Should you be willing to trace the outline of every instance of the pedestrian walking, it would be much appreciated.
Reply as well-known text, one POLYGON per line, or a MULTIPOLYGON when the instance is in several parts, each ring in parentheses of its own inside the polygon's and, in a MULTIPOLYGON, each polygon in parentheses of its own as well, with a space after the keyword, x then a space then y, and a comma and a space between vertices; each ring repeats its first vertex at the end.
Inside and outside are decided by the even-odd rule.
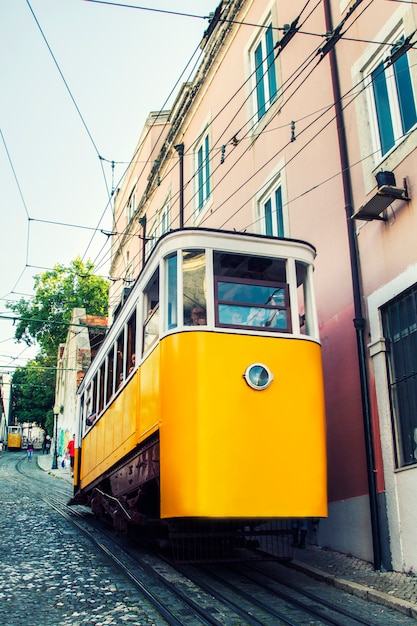
POLYGON ((31 461, 33 456, 34 448, 34 446, 32 442, 30 441, 27 446, 27 455, 28 461, 31 461))
POLYGON ((70 460, 70 473, 72 477, 74 474, 74 464, 75 444, 75 435, 74 433, 72 440, 69 441, 67 448, 69 454, 70 460))
POLYGON ((50 454, 51 444, 51 439, 49 435, 46 435, 45 440, 45 452, 46 454, 50 454))

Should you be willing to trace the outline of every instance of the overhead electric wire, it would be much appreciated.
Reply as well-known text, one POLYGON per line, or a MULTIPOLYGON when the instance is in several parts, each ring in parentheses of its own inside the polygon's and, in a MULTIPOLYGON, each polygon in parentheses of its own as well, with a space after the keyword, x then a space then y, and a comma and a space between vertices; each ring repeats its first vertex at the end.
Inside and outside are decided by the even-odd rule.
MULTIPOLYGON (((87 127, 79 109, 71 92, 59 67, 56 60, 39 24, 39 23, 30 6, 29 2, 27 2, 42 34, 54 61, 57 66, 60 73, 63 79, 69 93, 71 97, 85 127, 92 141, 98 155, 100 156, 97 148, 87 127)), ((310 0, 308 0, 303 10, 306 8, 310 0)), ((108 205, 107 203, 104 213, 107 209, 108 205)), ((91 239, 87 249, 91 243, 92 239, 91 239)), ((105 246, 105 244, 102 248, 102 251, 105 246)), ((192 58, 194 57, 195 53, 194 53, 192 58)), ((201 15, 197 17, 202 17, 201 15)), ((160 112, 164 109, 162 108, 160 112)), ((135 155, 138 152, 136 151, 135 155)), ((103 214, 102 218, 105 215, 103 214)), ((183 15, 185 14, 180 14, 183 15)), ((207 18, 202 18, 205 19, 207 18)), ((102 217, 100 220, 101 221, 102 217)))
MULTIPOLYGON (((233 98, 233 97, 229 99, 228 103, 222 107, 221 111, 216 114, 215 118, 216 117, 220 114, 220 112, 225 109, 227 105, 233 98)), ((237 92, 235 92, 234 97, 240 91, 243 86, 241 86, 237 92)), ((214 119, 210 121, 210 124, 212 124, 214 120, 214 119)), ((190 182, 189 180, 186 184, 186 187, 190 182)), ((246 85, 247 80, 250 80, 250 78, 246 80, 245 83, 246 85)), ((317 8, 318 4, 317 4, 315 8, 317 8)), ((213 152, 213 149, 210 151, 213 152)), ((239 108, 242 108, 243 104, 242 106, 239 108)), ((173 218, 171 219, 176 219, 174 218, 173 218)))
POLYGON ((8 161, 13 174, 18 191, 25 211, 28 218, 29 218, 29 213, 23 193, 12 161, 3 132, 0 127, 0 133, 8 161))
MULTIPOLYGON (((164 112, 164 108, 174 92, 191 63, 200 47, 199 45, 198 45, 182 71, 158 112, 154 118, 153 122, 147 130, 146 135, 136 149, 128 165, 125 169, 116 186, 116 189, 129 169, 140 149, 145 142, 149 133, 157 121, 159 116, 164 112)), ((201 51, 188 76, 190 77, 194 72, 199 62, 203 52, 201 51)), ((142 170, 137 177, 137 181, 143 173, 148 162, 146 162, 143 167, 142 170)), ((155 142, 157 142, 164 132, 164 128, 162 128, 160 133, 155 142)), ((125 229, 129 229, 129 223, 125 229)))
POLYGON ((108 0, 83 0, 83 1, 92 3, 96 4, 100 4, 114 6, 121 8, 126 8, 152 12, 158 13, 162 13, 172 15, 183 17, 188 17, 200 19, 208 19, 208 16, 201 16, 201 15, 175 11, 141 6, 135 5, 126 4, 115 2, 111 2, 108 0))
MULTIPOLYGON (((135 236, 140 236, 138 235, 132 234, 133 238, 135 236)), ((222 181, 220 181, 221 183, 224 179, 224 178, 223 176, 222 181)), ((190 182, 189 180, 187 184, 191 183, 190 182)), ((132 163, 132 162, 133 161, 129 162, 132 163)), ((231 171, 230 169, 229 172, 231 171)))
MULTIPOLYGON (((50 54, 59 73, 74 106, 85 130, 96 153, 99 158, 101 169, 108 199, 105 210, 100 219, 99 224, 100 224, 111 201, 111 195, 108 186, 103 166, 103 162, 100 153, 91 133, 83 116, 78 105, 66 80, 49 43, 32 8, 30 4, 29 0, 25 0, 28 6, 36 23, 50 54)), ((90 240, 87 250, 93 241, 90 240)), ((85 257, 85 253, 83 258, 85 257)))
MULTIPOLYGON (((304 85, 304 82, 301 82, 295 89, 290 96, 286 98, 284 103, 280 110, 282 111, 283 106, 287 106, 291 97, 297 92, 300 87, 304 85)), ((307 58, 305 62, 307 64, 303 69, 307 69, 309 63, 313 62, 314 58, 318 55, 313 52, 307 58)), ((230 172, 232 168, 231 167, 225 174, 222 178, 217 184, 217 187, 221 183, 230 172)), ((248 150, 250 150, 251 146, 248 146, 237 162, 239 161, 248 150)), ((319 64, 319 61, 317 61, 315 67, 311 70, 310 75, 319 64)), ((285 93, 285 88, 279 96, 284 97, 285 93)), ((301 76, 302 72, 300 70, 297 75, 297 79, 301 76)), ((267 121, 267 126, 270 124, 273 118, 272 118, 267 121)), ((262 128, 262 132, 265 132, 266 127, 262 128)), ((238 136, 242 129, 235 134, 238 136)), ((331 109, 333 106, 333 102, 329 106, 331 109)), ((293 78, 295 73, 299 70, 297 70, 290 78, 293 78)), ((236 167, 236 162, 235 162, 232 167, 236 167)), ((315 5, 314 10, 317 8, 318 4, 315 5)), ((316 52, 320 49, 317 47, 316 52)), ((214 214, 211 212, 210 217, 214 214)), ((243 139, 248 135, 246 135, 241 139, 243 139)), ((214 210, 217 211, 219 207, 214 210)), ((247 184, 248 180, 244 183, 247 184)), ((264 165, 263 167, 258 169, 263 169, 264 165)), ((204 219, 208 220, 208 217, 204 219)), ((250 180, 254 177, 252 176, 250 180)), ((229 196, 229 200, 230 198, 232 196, 229 196)), ((190 202, 193 200, 191 198, 190 202)), ((292 86, 292 83, 289 85, 292 86)), ((255 86, 254 90, 257 87, 255 86)), ((241 106, 239 110, 241 110, 241 106)), ((277 152, 275 156, 278 154, 277 152)), ((223 202, 221 206, 223 206, 223 202)), ((254 174, 259 172, 259 171, 254 174)))
MULTIPOLYGON (((236 192, 241 190, 241 188, 245 185, 247 181, 245 181, 244 185, 241 186, 231 194, 228 197, 220 206, 216 207, 215 211, 216 211, 224 205, 236 192)), ((247 204, 247 200, 244 205, 237 211, 225 221, 220 227, 220 228, 224 227, 226 223, 230 220, 230 218, 235 216, 237 212, 247 204)), ((303 146, 303 147, 297 154, 293 156, 291 160, 297 156, 298 156, 298 154, 313 140, 309 140, 311 141, 309 142, 303 146)), ((201 223, 203 223, 213 216, 213 212, 210 213, 210 214, 211 215, 204 218, 203 219, 201 223)), ((326 128, 328 124, 322 128, 317 134, 316 132, 315 139, 319 133, 326 128)), ((283 148, 282 148, 271 158, 275 158, 283 148)), ((256 194, 249 199, 250 201, 254 197, 260 193, 259 189, 256 194)), ((259 168, 255 174, 260 172, 259 171, 265 166, 265 164, 259 168)), ((333 103, 326 109, 329 110, 334 106, 334 103, 333 103)), ((357 94, 356 94, 348 104, 349 104, 355 99, 357 94)), ((350 90, 348 91, 352 91, 357 88, 356 87, 356 86, 350 90)), ((269 182, 270 184, 271 180, 266 183, 265 182, 265 187, 269 182)), ((318 119, 323 116, 321 114, 318 119)), ((217 185, 218 186, 220 183, 217 184, 217 185)), ((346 97, 346 93, 345 96, 343 97, 346 97)), ((234 167, 236 164, 235 162, 234 167)), ((253 177, 254 176, 250 177, 253 178, 253 177)))
MULTIPOLYGON (((199 45, 194 51, 191 57, 182 71, 164 102, 162 106, 159 110, 152 124, 147 130, 146 135, 136 149, 128 166, 126 167, 124 172, 117 185, 118 186, 126 174, 143 144, 144 144, 150 131, 156 123, 158 117, 164 110, 164 108, 171 97, 195 56, 199 48, 199 45)), ((194 72, 203 53, 201 51, 188 76, 190 77, 194 72)), ((140 173, 136 176, 137 182, 144 173, 147 164, 146 162, 140 173)), ((156 140, 156 143, 158 141, 165 129, 163 127, 160 133, 156 140)), ((126 235, 131 226, 128 222, 125 231, 126 235)))
MULTIPOLYGON (((206 132, 208 127, 212 125, 217 118, 235 98, 236 96, 252 78, 256 74, 257 68, 255 68, 248 78, 246 78, 244 82, 222 107, 219 112, 217 112, 213 119, 210 120, 210 122, 203 132, 206 132)), ((246 98, 239 108, 238 112, 241 110, 247 101, 252 95, 253 92, 256 88, 256 84, 252 90, 252 91, 246 98)), ((308 0, 298 18, 301 17, 302 12, 303 12, 310 2, 312 0, 308 0)), ((191 179, 184 184, 186 188, 190 183, 192 179, 191 179)), ((320 2, 317 2, 312 12, 319 6, 320 2)), ((251 119, 246 122, 246 125, 250 124, 251 119)), ((229 128, 230 122, 226 124, 226 128, 229 128)), ((193 144, 198 140, 197 138, 191 143, 193 144)), ((220 21, 228 21, 228 20, 224 20, 220 17, 220 21)), ((233 118, 236 114, 236 111, 233 112, 233 118)), ((229 20, 232 24, 234 20, 229 20)), ((240 130, 235 134, 239 134, 240 130)), ((192 198, 190 202, 194 200, 192 198)), ((214 146, 210 152, 213 150, 214 146)))
POLYGON ((64 84, 72 102, 84 127, 97 155, 100 156, 100 153, 89 129, 82 114, 67 82, 46 37, 34 12, 30 4, 29 0, 25 0, 29 8, 45 43, 64 84))
MULTIPOLYGON (((214 121, 231 101, 232 101, 237 94, 242 89, 243 85, 239 87, 239 88, 222 108, 214 117, 211 121, 210 120, 210 126, 214 121)), ((304 69, 307 69, 309 63, 311 63, 317 55, 317 53, 320 49, 320 47, 317 47, 316 51, 311 53, 310 60, 307 58, 304 63, 305 63, 304 69)), ((294 79, 294 75, 297 74, 297 79, 301 76, 303 69, 298 68, 288 80, 287 82, 289 82, 291 87, 292 83, 294 79)), ((284 105, 288 105, 290 98, 296 93, 303 83, 301 83, 294 91, 290 96, 286 98, 284 105)), ((238 110, 239 111, 242 109, 248 98, 252 97, 253 92, 256 88, 256 84, 255 86, 245 100, 238 110)), ((318 2, 310 13, 308 17, 310 17, 314 10, 318 7, 320 3, 318 2)), ((285 89, 282 89, 282 85, 281 88, 280 95, 282 98, 285 94, 285 89)), ((195 194, 188 202, 186 206, 187 206, 194 201, 195 194)), ((252 78, 253 74, 245 80, 244 85, 252 78)), ((235 137, 240 134, 243 127, 235 133, 235 137)), ((250 125, 251 120, 245 121, 245 125, 250 125)), ((190 183, 192 179, 191 179, 185 183, 185 188, 190 183)), ((212 153, 217 144, 214 145, 210 152, 212 153)), ((227 123, 226 126, 228 129, 231 123, 227 123)), ((250 133, 248 133, 241 139, 244 139, 250 133)), ((316 67, 319 63, 319 61, 316 61, 316 67)), ((268 125, 272 121, 268 120, 268 125)), ((226 173, 222 180, 224 179, 227 174, 226 173)), ((266 128, 261 131, 265 132, 266 128)), ((257 71, 255 67, 254 73, 257 71)), ((177 215, 174 217, 176 218, 179 216, 177 215)), ((250 126, 250 130, 253 128, 250 126)), ((313 68, 312 72, 315 69, 313 68)), ((233 113, 236 115, 236 112, 233 113)), ((189 221, 190 217, 187 221, 189 221)), ((369 6, 370 2, 368 5, 369 6)), ((217 185, 218 186, 219 182, 217 185)))

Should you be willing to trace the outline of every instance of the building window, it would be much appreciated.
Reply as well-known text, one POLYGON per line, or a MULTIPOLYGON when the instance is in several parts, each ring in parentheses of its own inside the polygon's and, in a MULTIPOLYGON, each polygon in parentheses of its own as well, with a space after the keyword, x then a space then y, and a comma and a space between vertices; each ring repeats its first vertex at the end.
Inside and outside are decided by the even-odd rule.
MULTIPOLYGON (((370 73, 369 78, 371 88, 372 108, 374 115, 375 139, 382 157, 397 144, 401 141, 402 137, 416 124, 417 120, 416 106, 409 64, 408 55, 403 53, 393 64, 389 62, 391 57, 379 60, 370 73)), ((403 36, 392 49, 390 54, 394 55, 396 50, 404 41, 403 36)))
POLYGON ((210 169, 210 152, 209 147, 210 145, 208 133, 204 133, 203 139, 196 146, 195 152, 196 158, 195 170, 196 174, 196 202, 198 211, 201 211, 209 197, 211 192, 210 169))
POLYGON ((282 191, 282 186, 279 180, 275 180, 265 193, 258 198, 258 218, 260 222, 260 232, 270 236, 285 237, 284 227, 284 223, 282 191))
POLYGON ((382 318, 384 335, 386 343, 387 364, 389 383, 389 389, 392 417, 396 463, 398 468, 416 464, 417 460, 417 285, 415 285, 385 306, 382 310, 382 318))
POLYGON ((163 206, 161 210, 157 213, 148 232, 147 236, 146 247, 146 256, 148 257, 152 251, 161 236, 165 234, 169 230, 170 226, 170 204, 168 200, 163 206))
POLYGON ((126 214, 127 222, 130 222, 136 210, 136 203, 135 192, 133 191, 127 203, 126 208, 126 214))
POLYGON ((263 29, 261 36, 256 42, 251 51, 251 62, 252 74, 255 84, 254 92, 255 98, 255 111, 257 122, 265 115, 267 110, 277 98, 277 81, 275 63, 273 33, 272 24, 269 24, 266 29, 263 29))
POLYGON ((160 213, 160 234, 161 236, 166 233, 167 233, 170 227, 170 206, 168 201, 163 207, 160 213))

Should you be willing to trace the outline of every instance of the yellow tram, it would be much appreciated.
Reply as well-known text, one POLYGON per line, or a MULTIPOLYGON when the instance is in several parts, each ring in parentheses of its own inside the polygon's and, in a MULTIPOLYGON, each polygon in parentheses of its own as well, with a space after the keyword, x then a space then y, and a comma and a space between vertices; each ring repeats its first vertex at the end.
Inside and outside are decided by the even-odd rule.
POLYGON ((175 545, 196 544, 195 537, 220 536, 219 545, 263 547, 265 535, 278 523, 276 535, 285 535, 289 518, 322 517, 327 516, 325 421, 321 355, 312 279, 315 249, 306 242, 258 235, 202 229, 182 229, 168 233, 159 240, 106 337, 79 390, 79 430, 76 443, 74 502, 89 503, 96 514, 110 513, 119 529, 136 523, 144 527, 159 520, 167 527, 175 545))
POLYGON ((8 431, 7 442, 8 450, 20 450, 22 447, 22 427, 19 425, 8 425, 8 431))

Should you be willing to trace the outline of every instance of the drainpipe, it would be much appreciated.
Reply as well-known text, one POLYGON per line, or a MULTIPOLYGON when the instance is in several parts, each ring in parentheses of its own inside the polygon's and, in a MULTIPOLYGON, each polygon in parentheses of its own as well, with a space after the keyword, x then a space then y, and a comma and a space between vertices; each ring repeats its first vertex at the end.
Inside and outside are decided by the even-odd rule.
MULTIPOLYGON (((369 391, 369 383, 365 334, 366 320, 363 314, 361 285, 359 263, 359 253, 353 218, 353 200, 343 112, 341 104, 341 94, 336 54, 333 46, 329 52, 329 59, 335 105, 344 196, 347 223, 355 317, 353 321, 356 332, 361 389, 362 409, 364 426, 370 506, 374 559, 374 569, 381 570, 381 541, 378 511, 376 480, 376 473, 369 391)), ((330 4, 330 0, 324 0, 324 8, 327 33, 332 33, 333 29, 330 4)))
POLYGON ((180 184, 179 195, 179 200, 180 204, 179 211, 179 224, 180 228, 184 228, 184 144, 182 143, 175 146, 174 147, 177 152, 179 156, 180 175, 180 179, 179 186, 180 184))

